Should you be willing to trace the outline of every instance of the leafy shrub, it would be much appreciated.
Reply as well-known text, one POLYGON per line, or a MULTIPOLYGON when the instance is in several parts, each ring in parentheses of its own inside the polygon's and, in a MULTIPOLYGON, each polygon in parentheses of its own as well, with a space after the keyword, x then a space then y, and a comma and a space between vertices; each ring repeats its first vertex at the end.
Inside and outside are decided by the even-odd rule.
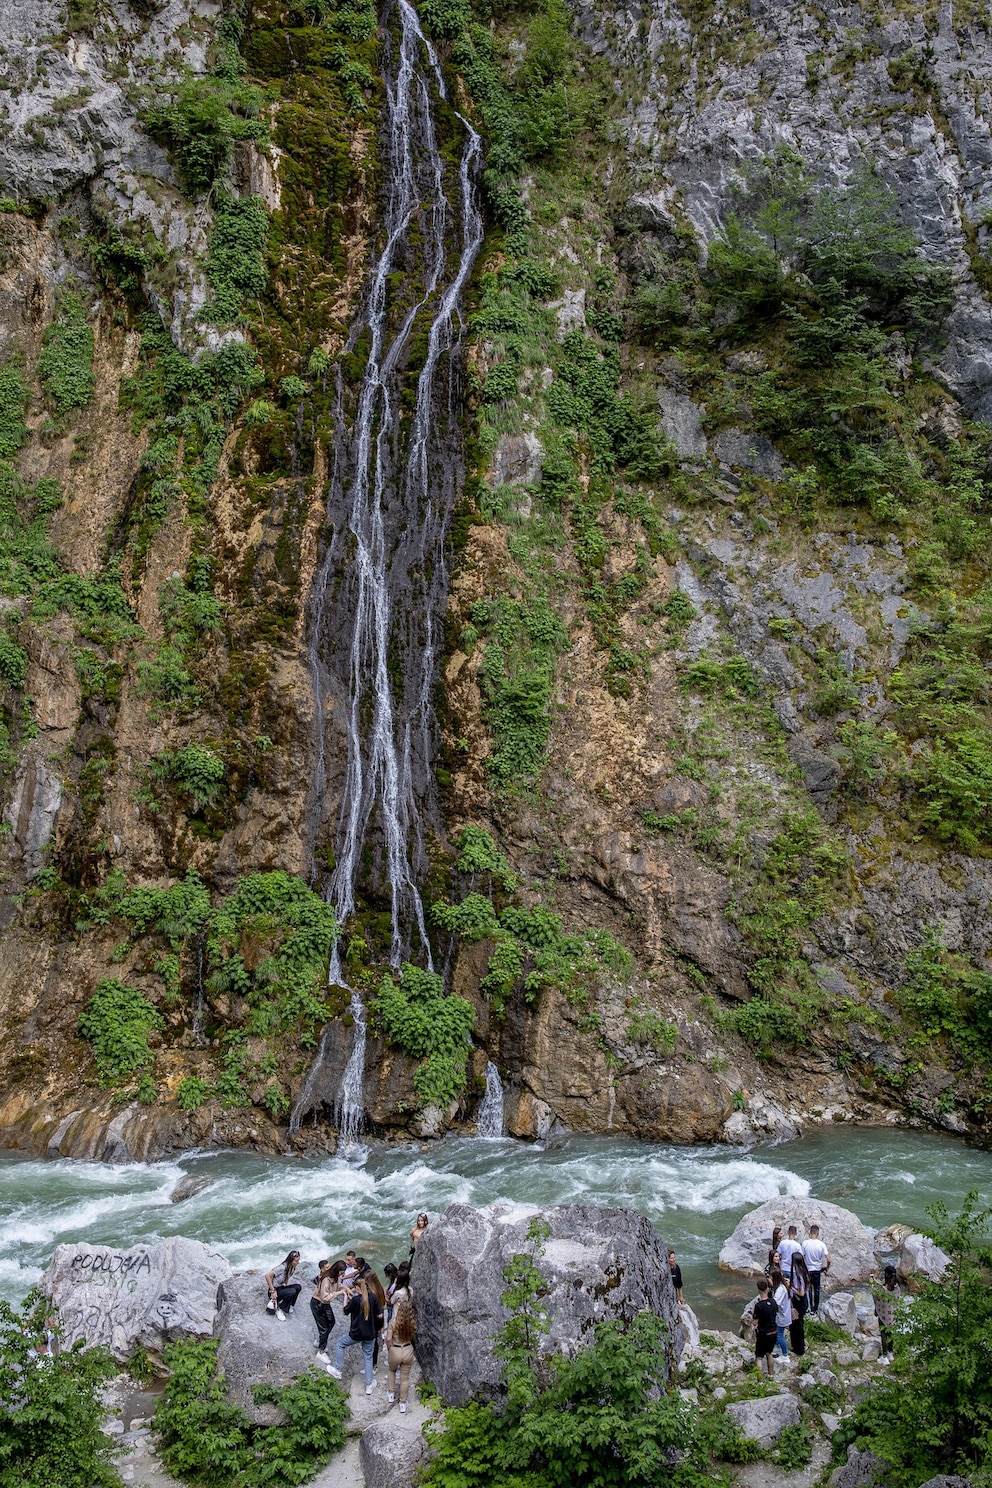
POLYGON ((148 1035, 164 1026, 161 1016, 141 992, 115 979, 104 979, 98 984, 77 1024, 77 1032, 93 1045, 93 1053, 101 1083, 107 1086, 119 1084, 153 1061, 153 1055, 148 1042, 148 1035))
POLYGON ((699 1443, 707 1452, 718 1460, 735 1464, 746 1464, 758 1461, 762 1455, 762 1448, 758 1442, 745 1436, 736 1422, 721 1408, 715 1411, 706 1413, 701 1420, 699 1430, 699 1443))
POLYGON ((773 1458, 777 1465, 788 1471, 797 1471, 809 1465, 813 1456, 813 1438, 807 1426, 802 1422, 783 1427, 773 1458))
POLYGON ((101 1430, 108 1413, 101 1391, 118 1368, 106 1349, 86 1347, 81 1341, 39 1364, 36 1352, 54 1321, 50 1303, 32 1290, 18 1309, 0 1298, 0 1482, 7 1488, 104 1488, 122 1488, 122 1480, 114 1465, 114 1441, 101 1430))
POLYGON ((151 769, 153 778, 173 783, 187 798, 194 813, 214 803, 220 794, 225 776, 224 761, 208 746, 191 742, 171 752, 165 752, 153 758, 151 769))
POLYGON ((422 1105, 446 1106, 459 1094, 464 1084, 469 1038, 474 1021, 474 1008, 464 998, 445 992, 442 977, 407 963, 402 968, 399 986, 389 975, 383 977, 370 1007, 386 1038, 413 1058, 422 1061, 414 1077, 414 1088, 422 1105))
POLYGON ((9 360, 0 370, 0 460, 8 460, 27 442, 28 432, 24 418, 28 400, 28 390, 19 367, 9 360))
POLYGON ((899 1005, 910 1021, 919 1028, 923 1039, 944 1041, 957 1053, 972 1061, 984 1061, 992 1048, 992 976, 970 965, 964 957, 950 954, 944 946, 942 927, 925 927, 923 944, 906 957, 907 984, 897 993, 899 1005))
POLYGON ((154 1415, 162 1459, 169 1470, 199 1488, 294 1488, 312 1478, 344 1443, 350 1410, 340 1387, 324 1373, 309 1369, 289 1386, 253 1386, 255 1401, 274 1405, 280 1413, 279 1424, 259 1425, 228 1399, 224 1377, 217 1369, 218 1340, 169 1344, 163 1357, 170 1372, 163 1398, 154 1415))
POLYGON ((939 839, 955 841, 966 852, 992 840, 992 736, 982 729, 970 728, 952 733, 946 740, 938 738, 929 746, 913 772, 913 779, 919 793, 928 800, 921 819, 939 839))
POLYGON ((193 195, 205 193, 230 162, 235 142, 241 140, 263 141, 266 137, 266 127, 258 117, 263 101, 262 91, 238 80, 218 76, 195 77, 190 75, 181 85, 173 101, 148 109, 143 119, 149 132, 167 146, 175 160, 185 189, 193 195))
POLYGON ((24 649, 5 631, 0 631, 0 679, 12 689, 19 690, 23 687, 27 673, 28 657, 24 649))
POLYGON ((183 1111, 194 1112, 210 1097, 212 1090, 210 1082, 194 1075, 185 1077, 179 1084, 176 1091, 176 1103, 183 1111))
POLYGON ((161 704, 191 709, 199 703, 199 693, 190 670, 183 650, 175 644, 163 643, 152 660, 138 662, 138 690, 140 695, 151 697, 161 704))
POLYGON ((205 273, 214 295, 213 302, 204 309, 204 316, 217 324, 232 324, 239 320, 244 300, 263 294, 267 281, 264 252, 268 226, 268 215, 261 197, 251 196, 239 198, 223 198, 214 207, 214 225, 209 239, 205 273))
POLYGON ((649 1045, 660 1055, 670 1054, 675 1047, 678 1037, 678 1028, 652 1009, 637 1009, 630 1017, 627 1028, 627 1037, 632 1043, 649 1045))
POLYGON ((46 331, 43 348, 38 360, 38 376, 55 410, 60 414, 83 408, 89 403, 95 388, 95 377, 93 371, 94 336, 85 307, 78 294, 72 290, 63 289, 58 296, 53 321, 46 331))

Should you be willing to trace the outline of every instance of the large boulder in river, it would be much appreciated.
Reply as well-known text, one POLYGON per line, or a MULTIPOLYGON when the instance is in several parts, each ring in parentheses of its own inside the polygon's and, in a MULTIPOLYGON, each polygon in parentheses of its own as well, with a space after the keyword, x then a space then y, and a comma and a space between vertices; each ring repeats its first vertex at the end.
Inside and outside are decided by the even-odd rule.
POLYGON ((830 1271, 823 1277, 823 1290, 828 1291, 849 1286, 854 1282, 865 1281, 879 1268, 874 1249, 874 1234, 853 1213, 835 1205, 814 1199, 782 1196, 767 1202, 743 1217, 719 1254, 720 1269, 747 1275, 761 1275, 767 1262, 773 1228, 778 1225, 786 1232, 789 1225, 796 1224, 800 1242, 808 1237, 811 1224, 819 1224, 821 1238, 827 1246, 831 1260, 830 1271))
POLYGON ((917 1233, 911 1233, 904 1238, 897 1265, 897 1270, 903 1277, 920 1281, 938 1282, 943 1280, 951 1258, 928 1237, 917 1233))
POLYGON ((57 1306, 66 1345, 82 1339, 91 1345, 106 1345, 121 1362, 140 1346, 160 1355, 165 1345, 181 1338, 207 1338, 212 1336, 222 1287, 233 1277, 229 1262, 200 1242, 175 1236, 155 1245, 138 1245, 126 1250, 86 1243, 59 1245, 40 1282, 42 1292, 57 1306))
POLYGON ((533 1206, 494 1204, 480 1210, 456 1203, 429 1229, 416 1248, 411 1281, 417 1320, 416 1351, 423 1372, 448 1404, 461 1404, 472 1395, 491 1399, 500 1392, 501 1368, 493 1353, 494 1335, 511 1314, 500 1299, 507 1285, 503 1272, 516 1254, 532 1254, 548 1288, 540 1303, 551 1325, 541 1344, 549 1352, 571 1352, 591 1339, 594 1323, 609 1316, 630 1319, 646 1308, 660 1317, 668 1327, 672 1365, 680 1352, 683 1334, 663 1240, 644 1216, 625 1209, 572 1205, 539 1210, 533 1206), (538 1217, 550 1227, 550 1235, 541 1245, 528 1239, 529 1225, 538 1217))

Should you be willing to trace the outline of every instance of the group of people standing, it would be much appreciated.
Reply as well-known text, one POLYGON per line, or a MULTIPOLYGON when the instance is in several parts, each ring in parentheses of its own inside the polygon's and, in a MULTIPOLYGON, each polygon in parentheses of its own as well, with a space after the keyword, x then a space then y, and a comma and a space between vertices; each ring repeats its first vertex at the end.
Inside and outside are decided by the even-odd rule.
MULTIPOLYGON (((341 1379, 345 1350, 354 1346, 361 1348, 367 1396, 377 1388, 376 1370, 382 1341, 386 1345, 388 1370, 387 1399, 391 1405, 398 1398, 400 1412, 407 1412, 410 1372, 414 1357, 415 1317, 410 1287, 410 1268, 415 1248, 428 1226, 427 1214, 420 1214, 410 1232, 411 1244, 409 1257, 397 1265, 391 1263, 384 1266, 385 1286, 366 1259, 350 1249, 342 1260, 321 1259, 309 1306, 318 1332, 316 1359, 333 1378, 341 1379), (350 1328, 336 1339, 333 1363, 327 1351, 330 1335, 337 1324, 332 1304, 338 1303, 350 1328)), ((267 1311, 284 1322, 295 1307, 303 1286, 293 1279, 300 1262, 300 1252, 292 1249, 281 1263, 265 1275, 268 1292, 267 1311)))
POLYGON ((764 1277, 757 1284, 757 1297, 744 1315, 750 1314, 756 1330, 755 1357, 771 1376, 774 1371, 773 1358, 789 1359, 790 1347, 798 1358, 806 1352, 805 1321, 807 1315, 818 1316, 821 1282, 830 1266, 830 1257, 825 1243, 821 1240, 819 1226, 810 1225, 809 1237, 804 1241, 798 1240, 798 1226, 790 1225, 783 1239, 781 1226, 774 1229, 764 1277))

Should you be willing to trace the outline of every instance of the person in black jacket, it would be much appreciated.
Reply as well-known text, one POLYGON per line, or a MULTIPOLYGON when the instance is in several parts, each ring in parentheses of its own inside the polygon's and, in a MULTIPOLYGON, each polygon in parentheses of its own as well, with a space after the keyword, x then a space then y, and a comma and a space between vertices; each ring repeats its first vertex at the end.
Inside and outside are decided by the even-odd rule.
POLYGON ((363 1357, 365 1380, 365 1392, 368 1396, 376 1389, 376 1382, 373 1369, 373 1356, 377 1334, 383 1323, 383 1309, 377 1297, 364 1278, 360 1277, 355 1281, 353 1294, 343 1308, 345 1316, 350 1319, 349 1336, 337 1339, 335 1354, 335 1363, 326 1365, 327 1373, 338 1380, 342 1377, 342 1367, 345 1348, 356 1344, 361 1346, 363 1357))
POLYGON ((757 1284, 758 1296, 753 1308, 753 1316, 756 1328, 755 1356, 760 1371, 763 1362, 769 1377, 774 1373, 772 1354, 777 1338, 777 1305, 769 1295, 769 1283, 762 1278, 757 1284))

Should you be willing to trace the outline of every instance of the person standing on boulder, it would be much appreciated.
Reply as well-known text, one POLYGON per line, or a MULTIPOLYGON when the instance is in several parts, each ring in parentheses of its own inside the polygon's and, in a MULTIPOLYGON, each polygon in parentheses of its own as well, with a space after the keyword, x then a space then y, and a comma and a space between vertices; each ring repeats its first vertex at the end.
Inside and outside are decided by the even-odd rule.
POLYGON ((417 1245, 429 1226, 429 1219, 426 1213, 418 1214, 415 1226, 411 1228, 410 1235, 411 1246, 409 1256, 410 1260, 412 1261, 417 1245))
POLYGON ((769 1296, 769 1283, 762 1278, 757 1283, 758 1296, 753 1308, 753 1317, 756 1329, 755 1352, 756 1361, 760 1370, 763 1364, 768 1375, 772 1376, 774 1372, 772 1354, 777 1338, 777 1308, 775 1303, 769 1296))
POLYGON ((393 1294, 393 1315, 385 1335, 388 1368, 387 1391, 387 1400, 392 1405, 398 1392, 400 1413, 406 1413, 408 1406, 409 1378, 414 1356, 415 1319, 411 1296, 406 1286, 397 1286, 393 1294))
POLYGON ((830 1257, 826 1246, 820 1238, 819 1226, 813 1223, 810 1227, 809 1237, 803 1245, 802 1250, 809 1276, 809 1311, 811 1316, 817 1316, 819 1311, 821 1279, 830 1269, 830 1257))
POLYGON ((884 1267, 882 1287, 878 1285, 876 1279, 872 1277, 872 1290, 875 1314, 879 1324, 881 1350, 880 1363, 890 1363, 893 1357, 893 1334, 896 1318, 894 1301, 898 1295, 898 1279, 895 1265, 888 1264, 884 1267))
POLYGON ((266 1310, 275 1314, 279 1320, 285 1321, 288 1314, 294 1308, 302 1288, 301 1284, 292 1282, 291 1279, 299 1264, 300 1252, 292 1249, 288 1254, 281 1266, 282 1276, 278 1283, 275 1278, 280 1267, 276 1266, 265 1277, 269 1294, 266 1310))
POLYGON ((791 1325, 791 1300, 788 1286, 780 1269, 774 1268, 769 1279, 776 1310, 776 1319, 777 1341, 782 1358, 787 1360, 789 1353, 786 1329, 791 1325))
POLYGON ((337 1379, 341 1379, 344 1349, 356 1344, 361 1347, 363 1358, 366 1395, 371 1395, 376 1387, 373 1366, 373 1356, 377 1332, 382 1323, 382 1309, 377 1297, 370 1289, 365 1279, 359 1276, 354 1285, 354 1291, 344 1308, 345 1315, 350 1319, 349 1335, 338 1338, 336 1345, 335 1362, 326 1366, 327 1373, 337 1379))
POLYGON ((791 1320, 789 1334, 793 1353, 798 1357, 802 1357, 806 1352, 805 1329, 805 1318, 808 1307, 809 1275, 801 1250, 797 1249, 792 1256, 791 1297, 791 1320))
MULTIPOLYGON (((330 1333, 333 1329, 336 1321, 331 1305, 331 1299, 339 1289, 338 1275, 330 1259, 319 1261, 319 1274, 310 1304, 312 1313, 318 1330, 318 1344, 316 1356, 317 1361, 322 1364, 329 1364, 330 1360, 326 1352, 326 1347, 330 1333)), ((343 1263, 337 1262, 343 1272, 343 1263)))
POLYGON ((790 1225, 785 1239, 779 1241, 779 1249, 781 1268, 784 1277, 787 1282, 791 1281, 793 1257, 797 1252, 801 1253, 802 1247, 797 1237, 797 1226, 790 1225))
POLYGON ((674 1251, 668 1251, 668 1261, 677 1301, 679 1305, 684 1305, 683 1284, 681 1269, 676 1260, 676 1255, 674 1251))

